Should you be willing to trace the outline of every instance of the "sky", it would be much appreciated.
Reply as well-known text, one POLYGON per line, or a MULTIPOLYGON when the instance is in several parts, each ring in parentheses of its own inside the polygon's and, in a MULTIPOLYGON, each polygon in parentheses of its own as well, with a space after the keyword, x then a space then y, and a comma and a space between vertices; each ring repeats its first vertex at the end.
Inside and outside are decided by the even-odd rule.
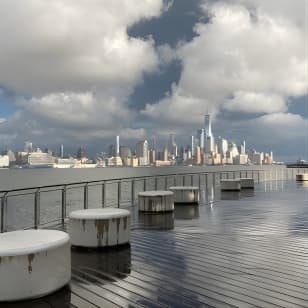
POLYGON ((224 137, 238 143, 245 139, 248 148, 255 148, 261 151, 274 151, 275 159, 289 162, 301 158, 308 159, 308 4, 306 0, 131 0, 53 0, 0 0, 0 149, 22 149, 25 141, 31 140, 34 145, 56 149, 63 143, 66 151, 74 153, 79 146, 86 146, 91 154, 98 153, 107 149, 108 145, 115 142, 115 136, 120 135, 122 145, 133 145, 140 139, 156 137, 161 146, 165 143, 170 133, 175 133, 177 142, 188 145, 190 136, 203 126, 203 116, 207 111, 212 115, 214 135, 224 137))

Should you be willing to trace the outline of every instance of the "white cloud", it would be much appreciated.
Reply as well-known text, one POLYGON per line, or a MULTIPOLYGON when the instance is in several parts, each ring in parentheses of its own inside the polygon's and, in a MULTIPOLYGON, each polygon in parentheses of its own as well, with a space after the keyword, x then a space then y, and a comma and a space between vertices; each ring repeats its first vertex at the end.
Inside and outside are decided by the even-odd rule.
POLYGON ((157 67, 158 59, 153 46, 154 42, 150 39, 146 40, 129 37, 126 29, 131 25, 143 19, 159 16, 164 8, 162 0, 135 1, 131 0, 112 1, 102 0, 83 0, 79 1, 67 0, 48 1, 44 0, 28 0, 22 3, 17 0, 2 0, 0 4, 1 17, 0 22, 0 84, 15 91, 36 95, 65 91, 87 91, 94 87, 104 88, 108 93, 118 88, 118 92, 124 91, 123 95, 127 95, 140 80, 144 72, 153 72, 157 67))
POLYGON ((286 13, 289 2, 283 1, 284 5, 280 14, 272 12, 273 6, 264 1, 250 1, 250 7, 242 1, 204 1, 203 10, 212 17, 209 23, 198 23, 195 27, 196 37, 190 42, 180 45, 176 51, 177 57, 182 61, 183 69, 178 84, 172 91, 171 95, 155 104, 148 104, 142 113, 160 123, 177 120, 179 125, 189 123, 196 126, 197 113, 201 124, 202 116, 207 110, 215 114, 225 109, 237 112, 264 113, 283 112, 287 110, 287 103, 290 96, 301 96, 307 94, 308 75, 307 70, 307 34, 303 24, 302 13, 305 8, 305 2, 299 1, 301 5, 296 5, 297 10, 293 9, 290 19, 286 13))
POLYGON ((235 110, 243 112, 251 112, 260 113, 264 112, 269 113, 283 111, 287 111, 287 107, 284 101, 281 96, 274 94, 269 95, 261 93, 249 92, 238 91, 234 93, 234 97, 230 99, 226 99, 225 105, 223 103, 223 108, 231 111, 235 110))
POLYGON ((144 74, 159 71, 159 57, 156 52, 154 42, 150 37, 146 39, 129 37, 127 30, 133 24, 143 20, 160 16, 171 5, 162 0, 147 0, 143 1, 131 0, 110 1, 106 0, 57 0, 53 1, 43 0, 29 0, 22 2, 15 0, 2 0, 0 6, 0 86, 12 90, 17 96, 26 98, 16 98, 17 112, 1 125, 1 130, 7 134, 16 134, 19 140, 27 139, 57 142, 57 140, 64 139, 92 140, 112 135, 123 130, 123 134, 127 137, 129 132, 137 136, 144 135, 144 130, 129 128, 135 116, 134 112, 129 109, 128 99, 137 84, 142 83, 144 74))

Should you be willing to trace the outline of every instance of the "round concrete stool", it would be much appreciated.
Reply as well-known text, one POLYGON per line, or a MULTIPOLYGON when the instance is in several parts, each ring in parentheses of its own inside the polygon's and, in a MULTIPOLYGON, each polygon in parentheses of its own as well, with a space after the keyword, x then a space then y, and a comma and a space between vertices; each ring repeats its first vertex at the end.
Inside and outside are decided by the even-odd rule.
POLYGON ((308 181, 308 173, 302 173, 300 174, 296 174, 296 181, 308 181))
POLYGON ((225 179, 220 181, 221 189, 223 191, 240 191, 241 189, 241 183, 240 179, 225 179))
POLYGON ((144 192, 140 192, 138 195, 138 201, 139 211, 146 212, 166 212, 173 211, 174 209, 174 193, 170 191, 146 191, 144 192))
POLYGON ((69 230, 72 245, 84 247, 105 247, 118 245, 128 243, 130 239, 130 213, 128 210, 115 208, 105 208, 101 209, 89 209, 74 211, 69 214, 69 230))
POLYGON ((189 204, 195 203, 199 203, 200 194, 199 192, 199 188, 194 186, 173 186, 168 189, 174 193, 174 202, 177 203, 184 203, 182 204, 191 203, 189 204))
POLYGON ((71 251, 69 237, 67 233, 61 231, 49 230, 23 230, 4 233, 0 235, 0 301, 13 301, 26 299, 37 298, 51 293, 61 288, 69 282, 71 277, 71 251))
POLYGON ((252 178, 240 178, 241 189, 254 189, 254 179, 252 178))

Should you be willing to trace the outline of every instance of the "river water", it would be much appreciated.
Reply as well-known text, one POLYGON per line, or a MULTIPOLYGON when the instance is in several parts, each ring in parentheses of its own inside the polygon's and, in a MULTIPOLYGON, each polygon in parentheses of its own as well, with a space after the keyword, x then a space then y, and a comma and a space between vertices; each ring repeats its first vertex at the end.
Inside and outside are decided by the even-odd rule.
MULTIPOLYGON (((85 169, 20 169, 0 170, 0 191, 15 189, 74 183, 80 182, 128 178, 121 183, 121 207, 130 207, 132 204, 132 186, 131 177, 140 177, 152 175, 167 175, 183 173, 189 174, 185 176, 170 176, 166 179, 160 176, 157 183, 158 189, 165 189, 170 186, 177 185, 199 185, 199 175, 191 176, 189 173, 204 172, 211 172, 207 179, 202 175, 200 178, 200 183, 202 190, 202 202, 206 202, 212 198, 213 199, 220 177, 227 178, 226 174, 219 175, 219 172, 230 172, 230 178, 240 176, 240 170, 246 170, 243 176, 254 177, 256 181, 261 181, 273 178, 273 173, 277 179, 277 174, 283 175, 285 171, 285 166, 272 167, 268 166, 262 167, 263 174, 260 166, 230 166, 226 167, 222 166, 210 167, 177 167, 156 168, 107 168, 85 169)), ((28 228, 33 226, 34 218, 34 194, 35 190, 28 190, 25 194, 10 192, 7 201, 7 213, 5 223, 7 230, 13 230, 19 228, 28 228)), ((61 217, 61 188, 56 189, 41 189, 40 196, 40 223, 44 224, 61 217)), ((83 187, 79 186, 72 186, 67 191, 67 215, 71 210, 82 209, 84 205, 84 194, 83 187)), ((102 182, 94 185, 89 184, 88 203, 88 208, 93 208, 102 207, 102 182)), ((105 206, 118 206, 118 183, 107 182, 105 194, 105 206)), ((135 201, 139 192, 144 190, 144 180, 135 180, 135 201)), ((155 181, 153 177, 146 180, 146 190, 155 190, 155 181)))

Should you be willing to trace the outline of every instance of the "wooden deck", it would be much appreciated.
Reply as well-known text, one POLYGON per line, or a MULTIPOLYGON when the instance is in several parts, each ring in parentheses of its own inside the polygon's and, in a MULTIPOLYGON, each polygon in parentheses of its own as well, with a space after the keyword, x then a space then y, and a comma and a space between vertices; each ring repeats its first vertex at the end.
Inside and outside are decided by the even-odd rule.
POLYGON ((72 280, 69 286, 50 296, 33 301, 7 304, 0 304, 0 307, 60 308, 65 307, 91 308, 98 307, 243 307, 308 307, 308 187, 291 182, 274 182, 257 185, 255 192, 217 194, 212 202, 211 190, 204 195, 205 199, 200 206, 177 206, 174 214, 158 215, 139 215, 134 208, 131 238, 131 246, 127 246, 103 251, 91 251, 72 249, 72 280))

